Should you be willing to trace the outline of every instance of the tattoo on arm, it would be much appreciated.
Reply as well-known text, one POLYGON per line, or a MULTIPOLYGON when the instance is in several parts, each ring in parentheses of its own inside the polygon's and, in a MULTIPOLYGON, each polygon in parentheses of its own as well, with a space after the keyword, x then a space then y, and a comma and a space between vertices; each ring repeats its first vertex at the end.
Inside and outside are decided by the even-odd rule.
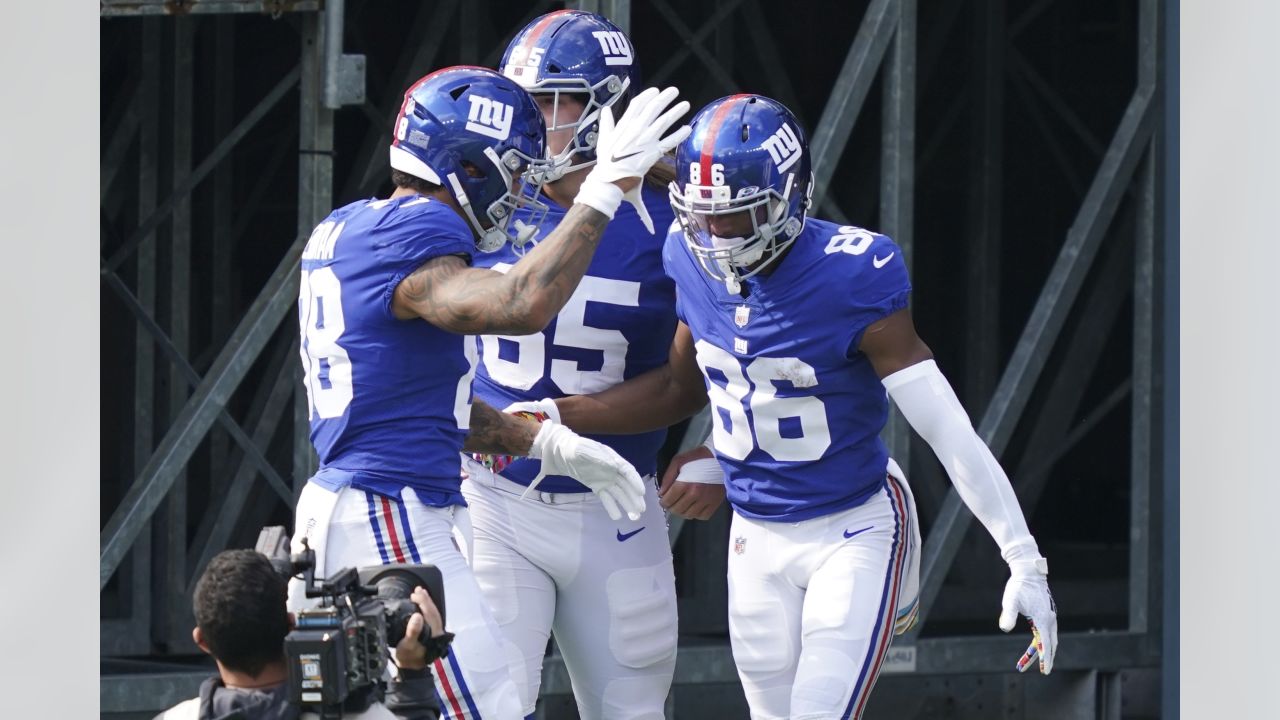
POLYGON ((463 446, 463 451, 507 455, 526 456, 540 428, 540 423, 521 418, 499 411, 477 399, 472 404, 470 419, 470 428, 463 446))
POLYGON ((448 331, 469 334, 526 334, 542 330, 569 299, 587 269, 609 219, 597 210, 584 205, 574 205, 555 229, 506 274, 467 267, 465 261, 455 256, 432 259, 402 281, 396 289, 395 304, 397 315, 405 320, 416 315, 448 331))

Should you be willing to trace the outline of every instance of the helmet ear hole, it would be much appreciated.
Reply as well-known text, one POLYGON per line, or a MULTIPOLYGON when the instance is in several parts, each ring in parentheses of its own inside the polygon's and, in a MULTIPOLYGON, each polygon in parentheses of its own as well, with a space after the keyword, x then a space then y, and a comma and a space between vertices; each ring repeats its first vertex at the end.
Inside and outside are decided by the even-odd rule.
POLYGON ((547 73, 559 74, 563 72, 559 66, 555 64, 549 64, 547 67, 547 73))

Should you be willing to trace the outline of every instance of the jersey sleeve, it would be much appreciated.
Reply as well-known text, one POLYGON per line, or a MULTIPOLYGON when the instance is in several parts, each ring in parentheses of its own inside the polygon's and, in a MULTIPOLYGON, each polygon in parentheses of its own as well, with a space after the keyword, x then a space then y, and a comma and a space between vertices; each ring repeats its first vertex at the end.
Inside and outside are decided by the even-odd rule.
POLYGON ((432 201, 386 209, 388 213, 373 227, 373 249, 376 254, 380 272, 385 275, 386 280, 381 294, 385 312, 392 314, 391 306, 396 288, 404 278, 430 259, 450 255, 462 255, 470 264, 475 245, 471 233, 460 217, 446 206, 432 201))
POLYGON ((901 250, 888 236, 876 235, 869 248, 857 260, 849 289, 851 327, 851 335, 847 353, 851 357, 856 354, 867 327, 908 306, 911 289, 911 283, 901 250))

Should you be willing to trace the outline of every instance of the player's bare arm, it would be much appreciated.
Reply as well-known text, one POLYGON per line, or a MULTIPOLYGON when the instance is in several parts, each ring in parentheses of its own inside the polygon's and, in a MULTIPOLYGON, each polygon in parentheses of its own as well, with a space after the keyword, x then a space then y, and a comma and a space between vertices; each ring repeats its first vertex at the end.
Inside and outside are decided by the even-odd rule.
POLYGON ((540 428, 538 423, 513 415, 500 412, 476 398, 471 405, 470 420, 470 427, 463 446, 464 452, 476 452, 522 456, 527 455, 540 428))
POLYGON ((635 434, 668 427, 700 410, 708 401, 701 373, 697 365, 693 338, 688 328, 682 321, 677 327, 669 353, 668 363, 599 393, 561 398, 555 401, 562 422, 580 432, 595 434, 635 434))
POLYGON ((404 279, 395 290, 392 307, 397 317, 403 320, 421 318, 444 330, 461 334, 529 334, 544 329, 569 299, 586 270, 610 218, 592 207, 576 203, 557 228, 506 273, 470 267, 463 258, 456 256, 433 258, 404 279))
POLYGON ((1007 475, 974 429, 971 421, 950 385, 932 360, 932 353, 916 333, 908 310, 902 309, 868 327, 859 346, 882 379, 889 394, 912 427, 929 444, 946 469, 961 498, 993 537, 1012 573, 1005 588, 999 625, 1006 633, 1014 627, 1018 613, 1032 620, 1033 640, 1030 648, 1017 663, 1018 670, 1026 670, 1038 655, 1042 673, 1051 672, 1057 643, 1056 608, 1047 584, 1047 564, 1031 534, 1007 475))
POLYGON ((884 378, 907 367, 934 358, 931 350, 917 334, 909 310, 904 308, 868 326, 865 331, 859 348, 868 358, 880 378, 884 378))

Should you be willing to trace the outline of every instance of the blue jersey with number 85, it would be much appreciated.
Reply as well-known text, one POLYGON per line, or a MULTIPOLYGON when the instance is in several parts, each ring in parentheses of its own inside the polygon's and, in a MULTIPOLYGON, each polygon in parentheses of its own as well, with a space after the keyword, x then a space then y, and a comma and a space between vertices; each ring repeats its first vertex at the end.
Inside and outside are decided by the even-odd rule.
POLYGON ((691 254, 680 231, 669 233, 664 250, 664 265, 678 286, 678 314, 691 330, 711 405, 715 451, 726 473, 726 497, 739 514, 756 519, 794 522, 833 513, 862 504, 884 484, 888 455, 879 435, 887 418, 887 393, 867 358, 857 349, 867 326, 906 306, 911 287, 899 248, 888 238, 857 227, 839 225, 810 218, 788 253, 769 275, 760 274, 743 282, 750 296, 730 295, 722 282, 711 280, 691 254))
POLYGON ((302 255, 299 312, 302 364, 310 411, 311 437, 322 467, 313 480, 332 489, 348 483, 358 488, 395 496, 405 486, 412 487, 426 505, 461 504, 459 454, 469 423, 472 381, 476 359, 473 337, 449 333, 419 319, 398 320, 392 312, 392 297, 399 282, 429 259, 454 254, 470 257, 475 245, 466 223, 448 206, 420 195, 389 200, 361 200, 333 211, 313 232, 302 255))
MULTIPOLYGON (((623 202, 605 231, 585 276, 560 313, 543 332, 524 336, 481 336, 482 361, 474 382, 477 396, 500 410, 514 402, 597 392, 666 363, 676 323, 674 285, 662 270, 663 230, 674 218, 665 194, 645 186, 642 197, 659 233, 653 236, 643 226, 633 206, 623 202)), ((610 446, 644 475, 656 472, 656 456, 665 436, 664 430, 634 435, 585 436, 610 446)), ((501 472, 504 477, 527 486, 540 470, 540 460, 518 459, 501 472)), ((587 488, 570 477, 549 475, 537 487, 543 492, 588 492, 587 488)), ((517 260, 508 245, 494 253, 477 256, 475 264, 505 271, 517 260)), ((544 239, 564 217, 566 210, 552 204, 538 235, 544 239)))

